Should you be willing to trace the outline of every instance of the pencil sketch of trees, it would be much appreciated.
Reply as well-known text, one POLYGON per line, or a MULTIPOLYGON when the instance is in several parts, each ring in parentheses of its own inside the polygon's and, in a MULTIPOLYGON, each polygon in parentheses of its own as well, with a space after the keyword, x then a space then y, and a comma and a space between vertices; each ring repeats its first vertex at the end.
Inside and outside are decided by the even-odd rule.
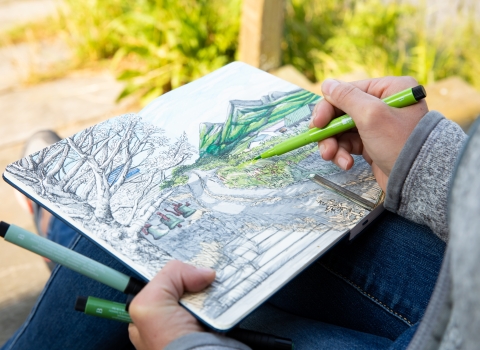
POLYGON ((102 223, 118 229, 129 235, 139 231, 143 225, 142 218, 147 219, 166 196, 168 191, 160 191, 159 186, 168 176, 169 171, 191 158, 195 151, 189 143, 185 132, 173 142, 166 136, 163 130, 149 123, 143 122, 141 118, 134 114, 128 114, 121 117, 96 125, 63 140, 35 154, 31 155, 9 166, 8 170, 17 177, 30 186, 41 196, 72 210, 71 216, 86 222, 102 223), (142 202, 146 193, 157 192, 155 197, 142 202))

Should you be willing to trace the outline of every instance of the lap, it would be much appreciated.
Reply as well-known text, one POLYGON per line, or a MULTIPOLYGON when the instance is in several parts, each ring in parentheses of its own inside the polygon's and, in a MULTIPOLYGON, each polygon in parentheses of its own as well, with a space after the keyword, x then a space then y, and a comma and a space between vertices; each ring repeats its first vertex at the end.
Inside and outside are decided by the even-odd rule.
MULTIPOLYGON (((56 266, 36 304, 24 324, 4 346, 1 350, 25 349, 34 348, 39 350, 46 349, 134 349, 128 338, 128 325, 120 322, 89 316, 74 310, 75 303, 77 296, 93 296, 119 302, 125 302, 127 298, 124 294, 102 284, 61 266, 56 266)), ((124 266, 83 236, 77 235, 72 242, 71 249, 122 272, 132 275, 124 266)), ((72 230, 64 224, 57 227, 63 230, 72 230)))
MULTIPOLYGON (((356 344, 358 349, 378 349, 393 346, 395 339, 407 338, 403 341, 408 343, 408 334, 420 320, 427 305, 438 274, 445 246, 429 229, 415 224, 387 212, 352 243, 341 242, 303 272, 270 299, 267 304, 243 321, 242 326, 293 338, 297 348, 325 348, 352 348, 351 344, 356 344)), ((125 303, 125 295, 58 265, 54 271, 35 307, 26 322, 2 349, 24 349, 35 343, 37 349, 91 348, 116 349, 126 349, 133 348, 128 338, 127 325, 119 322, 86 316, 73 309, 77 295, 94 296, 125 303)), ((73 241, 72 249, 127 274, 134 275, 111 256, 83 237, 79 236, 73 241)), ((71 229, 56 222, 56 229, 66 230, 71 229)))
MULTIPOLYGON (((413 334, 411 330, 421 319, 427 306, 439 272, 445 248, 445 244, 426 227, 418 225, 388 212, 373 224, 353 242, 344 241, 338 244, 268 300, 269 305, 282 312, 311 321, 314 326, 312 332, 319 327, 319 323, 343 328, 348 334, 352 335, 351 331, 361 332, 353 335, 361 341, 360 333, 384 338, 390 342, 399 339, 406 332, 413 334)), ((324 328, 320 327, 321 331, 317 336, 318 340, 324 337, 324 328)), ((256 316, 254 312, 248 322, 251 326, 256 316)))

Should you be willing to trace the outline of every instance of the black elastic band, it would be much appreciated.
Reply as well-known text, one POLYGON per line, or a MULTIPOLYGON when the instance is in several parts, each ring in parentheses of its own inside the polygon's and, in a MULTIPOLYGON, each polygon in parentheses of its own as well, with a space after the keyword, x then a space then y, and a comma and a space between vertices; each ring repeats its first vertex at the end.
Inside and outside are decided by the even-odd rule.
POLYGON ((146 283, 137 279, 133 277, 130 277, 130 279, 124 291, 125 294, 131 294, 135 295, 139 293, 143 288, 146 284, 146 283))
POLYGON ((3 239, 4 238, 10 226, 10 225, 2 221, 0 221, 0 235, 3 239))
POLYGON ((136 295, 128 294, 127 296, 125 309, 128 313, 130 305, 133 300, 135 296, 136 295))

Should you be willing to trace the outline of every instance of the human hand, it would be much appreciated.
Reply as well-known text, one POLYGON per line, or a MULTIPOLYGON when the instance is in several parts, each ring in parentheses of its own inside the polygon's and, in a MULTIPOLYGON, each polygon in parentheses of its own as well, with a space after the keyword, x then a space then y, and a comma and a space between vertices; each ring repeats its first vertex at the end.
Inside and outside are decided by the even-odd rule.
POLYGON ((162 269, 143 289, 133 300, 128 311, 133 322, 129 326, 129 337, 136 349, 162 349, 172 341, 188 333, 205 331, 200 324, 188 311, 178 304, 178 301, 185 291, 194 292, 200 291, 212 283, 215 277, 215 271, 207 268, 199 268, 177 261, 169 261, 162 269))
POLYGON ((384 78, 371 79, 348 83, 327 78, 322 85, 323 98, 316 106, 312 115, 311 126, 322 128, 333 118, 346 114, 350 115, 356 124, 356 129, 319 142, 319 150, 323 159, 332 161, 342 169, 347 170, 351 168, 354 162, 351 154, 361 154, 371 166, 376 179, 381 188, 385 191, 389 175, 397 158, 411 133, 420 120, 429 111, 426 102, 422 100, 415 104, 404 108, 395 108, 389 106, 380 100, 408 88, 418 85, 415 79, 408 77, 386 77, 384 78))

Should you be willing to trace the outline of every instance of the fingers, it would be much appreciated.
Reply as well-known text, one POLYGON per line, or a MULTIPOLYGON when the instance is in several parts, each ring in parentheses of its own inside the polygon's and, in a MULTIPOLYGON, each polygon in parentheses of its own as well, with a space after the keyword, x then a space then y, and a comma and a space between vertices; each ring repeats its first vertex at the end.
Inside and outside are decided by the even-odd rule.
POLYGON ((310 125, 312 127, 323 128, 333 119, 344 114, 344 112, 334 106, 324 99, 321 99, 316 105, 312 113, 312 119, 310 125))
POLYGON ((139 344, 141 339, 138 328, 136 327, 134 323, 130 323, 128 327, 129 337, 133 344, 135 344, 136 349, 140 348, 139 344))
POLYGON ((380 113, 372 113, 373 109, 376 112, 389 108, 378 98, 368 94, 352 84, 331 79, 327 79, 322 85, 322 90, 327 101, 351 116, 359 128, 359 130, 364 122, 370 123, 368 116, 377 115, 380 113))
POLYGON ((138 296, 157 303, 162 302, 167 299, 177 302, 185 291, 196 292, 200 291, 213 282, 215 275, 215 271, 207 268, 199 268, 177 261, 170 261, 162 269, 148 284, 138 296))
POLYGON ((319 143, 319 150, 323 160, 332 161, 343 170, 348 170, 353 166, 354 162, 353 158, 350 154, 363 154, 364 152, 363 145, 359 135, 356 133, 345 133, 335 138, 329 138, 320 142, 319 143))
POLYGON ((312 114, 312 120, 309 126, 314 127, 322 128, 332 119, 344 114, 349 114, 357 122, 358 116, 369 114, 372 110, 376 111, 380 108, 385 108, 385 105, 380 103, 380 99, 390 96, 407 88, 416 86, 419 83, 412 77, 405 76, 403 77, 389 77, 370 79, 347 83, 331 79, 326 79, 322 85, 322 90, 324 97, 316 106, 312 114))
POLYGON ((185 291, 198 292, 212 283, 215 277, 215 271, 207 268, 200 268, 177 261, 170 261, 142 290, 133 300, 128 311, 134 324, 129 326, 129 334, 130 338, 137 349, 161 349, 175 339, 192 332, 199 332, 203 330, 200 324, 189 312, 179 305, 178 301, 185 291))
POLYGON ((381 99, 387 97, 404 90, 418 85, 418 82, 412 77, 408 76, 396 77, 390 76, 388 77, 369 79, 353 82, 350 83, 355 86, 365 93, 369 94, 381 99))

